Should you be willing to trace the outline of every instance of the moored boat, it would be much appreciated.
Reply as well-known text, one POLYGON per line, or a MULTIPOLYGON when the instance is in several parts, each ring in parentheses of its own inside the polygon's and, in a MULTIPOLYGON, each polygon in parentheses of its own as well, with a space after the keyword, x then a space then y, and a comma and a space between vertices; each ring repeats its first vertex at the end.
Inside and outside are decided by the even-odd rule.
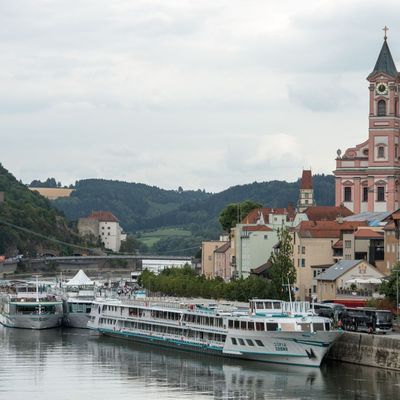
POLYGON ((309 302, 285 302, 274 300, 252 300, 247 310, 240 309, 236 304, 214 303, 209 301, 149 299, 139 301, 101 300, 94 302, 88 327, 97 331, 101 334, 165 346, 216 354, 227 357, 294 365, 319 366, 329 348, 338 337, 342 331, 332 330, 331 320, 317 315, 311 310, 309 302))
POLYGON ((45 285, 39 285, 26 282, 8 286, 7 291, 0 295, 0 323, 8 327, 31 329, 45 329, 57 327, 61 325, 63 314, 62 300, 49 291, 49 287, 45 285))
POLYGON ((64 312, 63 325, 72 328, 87 328, 87 324, 89 320, 92 305, 95 298, 95 284, 81 269, 79 272, 70 280, 65 284, 64 301, 63 299, 64 312))

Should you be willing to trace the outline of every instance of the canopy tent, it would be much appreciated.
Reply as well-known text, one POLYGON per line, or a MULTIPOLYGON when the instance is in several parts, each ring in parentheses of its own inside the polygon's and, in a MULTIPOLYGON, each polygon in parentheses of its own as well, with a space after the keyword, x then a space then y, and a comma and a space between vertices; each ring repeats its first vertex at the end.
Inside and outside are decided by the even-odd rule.
POLYGON ((378 284, 382 283, 382 280, 379 278, 375 278, 374 277, 365 279, 364 280, 365 283, 374 284, 378 284))
POLYGON ((68 286, 79 286, 90 285, 94 285, 94 282, 87 276, 83 270, 79 270, 79 272, 71 279, 65 284, 68 286))
POLYGON ((354 283, 357 284, 366 283, 368 282, 364 279, 360 278, 354 278, 349 280, 348 280, 344 283, 350 283, 350 284, 354 283))
POLYGON ((359 278, 354 278, 346 281, 347 284, 353 284, 351 283, 360 284, 380 284, 381 282, 381 278, 378 278, 373 277, 369 278, 365 278, 367 279, 359 278))

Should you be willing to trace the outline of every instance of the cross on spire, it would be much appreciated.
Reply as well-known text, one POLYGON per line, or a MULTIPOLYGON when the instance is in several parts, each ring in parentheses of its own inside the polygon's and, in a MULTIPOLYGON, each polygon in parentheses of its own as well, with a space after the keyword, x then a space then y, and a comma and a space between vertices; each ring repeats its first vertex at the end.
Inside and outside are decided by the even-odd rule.
POLYGON ((384 28, 381 29, 384 30, 385 34, 384 32, 384 40, 388 39, 387 38, 387 32, 389 29, 385 24, 384 28))

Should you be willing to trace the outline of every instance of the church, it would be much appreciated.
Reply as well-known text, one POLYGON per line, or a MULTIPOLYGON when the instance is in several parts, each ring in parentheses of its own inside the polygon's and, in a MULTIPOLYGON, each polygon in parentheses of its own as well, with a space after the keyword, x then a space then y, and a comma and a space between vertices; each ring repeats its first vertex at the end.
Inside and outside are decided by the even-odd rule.
POLYGON ((368 139, 362 143, 346 150, 343 155, 339 149, 337 153, 335 174, 335 190, 336 206, 343 205, 355 213, 367 212, 392 212, 399 208, 400 202, 400 167, 399 148, 400 126, 399 105, 400 75, 397 70, 387 42, 387 28, 385 27, 384 41, 374 68, 367 78, 369 85, 369 132, 368 139))

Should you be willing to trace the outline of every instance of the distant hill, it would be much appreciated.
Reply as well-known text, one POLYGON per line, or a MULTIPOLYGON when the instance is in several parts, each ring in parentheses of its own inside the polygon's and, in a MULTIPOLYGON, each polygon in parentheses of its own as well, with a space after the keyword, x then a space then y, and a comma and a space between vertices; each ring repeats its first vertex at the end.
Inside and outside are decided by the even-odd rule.
POLYGON ((69 223, 62 213, 52 206, 50 202, 39 194, 28 189, 25 185, 20 182, 0 164, 0 192, 4 192, 4 201, 0 202, 0 254, 4 254, 10 256, 14 255, 18 252, 26 254, 34 255, 42 249, 50 250, 54 250, 62 254, 71 254, 73 250, 62 245, 51 242, 41 237, 35 236, 30 233, 19 230, 3 223, 4 221, 12 224, 40 234, 44 236, 74 244, 84 245, 76 232, 69 225, 69 223))
MULTIPOLYGON (((77 181, 75 191, 67 198, 58 199, 53 202, 55 206, 64 212, 67 217, 74 220, 87 215, 93 210, 108 210, 112 212, 118 217, 123 228, 129 232, 133 232, 174 226, 188 229, 192 231, 207 230, 215 236, 218 232, 218 216, 222 209, 228 204, 249 199, 273 207, 284 207, 290 204, 296 205, 299 192, 299 181, 289 183, 284 181, 256 182, 251 184, 234 186, 215 194, 207 193, 201 190, 193 191, 180 191, 166 190, 144 184, 96 179, 77 181)), ((314 175, 315 197, 318 205, 334 205, 334 177, 330 175, 314 175)))

